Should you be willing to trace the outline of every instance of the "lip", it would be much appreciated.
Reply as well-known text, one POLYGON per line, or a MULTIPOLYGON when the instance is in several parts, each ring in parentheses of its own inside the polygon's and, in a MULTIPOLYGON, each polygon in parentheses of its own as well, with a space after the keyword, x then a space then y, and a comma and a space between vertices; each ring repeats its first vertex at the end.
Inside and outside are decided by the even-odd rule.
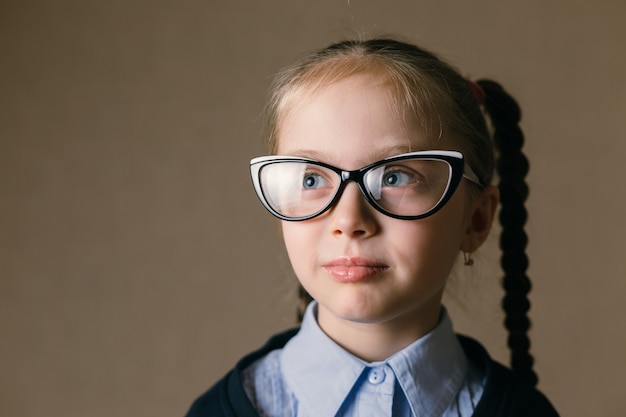
POLYGON ((339 282, 348 283, 355 283, 367 281, 377 276, 388 269, 388 265, 365 258, 361 257, 341 257, 324 264, 323 267, 329 275, 339 282))

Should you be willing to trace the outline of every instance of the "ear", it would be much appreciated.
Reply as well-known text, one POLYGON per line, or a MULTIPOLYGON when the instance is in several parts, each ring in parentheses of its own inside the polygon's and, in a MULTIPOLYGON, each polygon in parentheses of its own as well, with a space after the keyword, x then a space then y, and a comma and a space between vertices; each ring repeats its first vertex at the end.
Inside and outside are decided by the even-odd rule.
POLYGON ((497 209, 499 201, 499 189, 494 186, 489 186, 482 190, 478 197, 475 198, 471 204, 470 216, 466 232, 461 244, 461 251, 472 253, 477 250, 484 242, 488 237, 497 209))

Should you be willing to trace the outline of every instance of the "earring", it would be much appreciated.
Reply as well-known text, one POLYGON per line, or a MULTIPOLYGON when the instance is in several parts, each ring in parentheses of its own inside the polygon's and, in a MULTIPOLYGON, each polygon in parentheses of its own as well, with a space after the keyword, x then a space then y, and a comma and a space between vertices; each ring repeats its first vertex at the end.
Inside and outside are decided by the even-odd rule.
POLYGON ((463 252, 464 260, 464 264, 467 266, 471 266, 474 264, 474 260, 472 258, 472 254, 469 252, 463 252))

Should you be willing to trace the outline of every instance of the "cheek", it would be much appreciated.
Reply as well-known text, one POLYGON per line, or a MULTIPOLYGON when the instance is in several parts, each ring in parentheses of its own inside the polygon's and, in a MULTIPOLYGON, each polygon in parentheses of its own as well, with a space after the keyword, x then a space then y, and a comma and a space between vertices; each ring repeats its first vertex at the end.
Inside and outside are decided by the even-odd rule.
POLYGON ((294 230, 288 222, 282 222, 282 228, 281 226, 282 231, 283 239, 287 252, 291 255, 292 252, 296 250, 294 243, 298 241, 295 238, 296 234, 294 230))
POLYGON ((315 244, 317 239, 311 228, 304 227, 304 224, 297 222, 286 222, 282 221, 282 231, 285 247, 293 267, 296 271, 300 269, 299 267, 307 262, 312 257, 315 252, 315 244))
MULTIPOLYGON (((395 241, 396 248, 394 251, 398 257, 397 259, 400 275, 420 288, 430 282, 438 287, 445 283, 459 255, 459 244, 457 239, 441 231, 438 233, 434 233, 429 229, 428 232, 421 235, 419 239, 405 240, 405 244, 395 241)), ((415 231, 416 235, 420 231, 415 231)))
POLYGON ((429 218, 415 221, 393 231, 394 239, 387 240, 394 248, 393 252, 401 256, 400 263, 419 269, 427 269, 431 272, 440 271, 444 272, 449 270, 457 259, 464 233, 463 223, 458 216, 451 217, 442 211, 429 218))

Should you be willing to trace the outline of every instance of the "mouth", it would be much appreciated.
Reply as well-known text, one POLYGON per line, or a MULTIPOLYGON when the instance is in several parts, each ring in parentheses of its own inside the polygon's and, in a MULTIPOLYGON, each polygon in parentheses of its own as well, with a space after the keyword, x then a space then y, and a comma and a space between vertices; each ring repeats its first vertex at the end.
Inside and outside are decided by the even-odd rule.
POLYGON ((326 272, 337 281, 347 283, 355 283, 369 280, 378 276, 390 267, 386 264, 359 257, 343 257, 331 261, 323 265, 326 272))

